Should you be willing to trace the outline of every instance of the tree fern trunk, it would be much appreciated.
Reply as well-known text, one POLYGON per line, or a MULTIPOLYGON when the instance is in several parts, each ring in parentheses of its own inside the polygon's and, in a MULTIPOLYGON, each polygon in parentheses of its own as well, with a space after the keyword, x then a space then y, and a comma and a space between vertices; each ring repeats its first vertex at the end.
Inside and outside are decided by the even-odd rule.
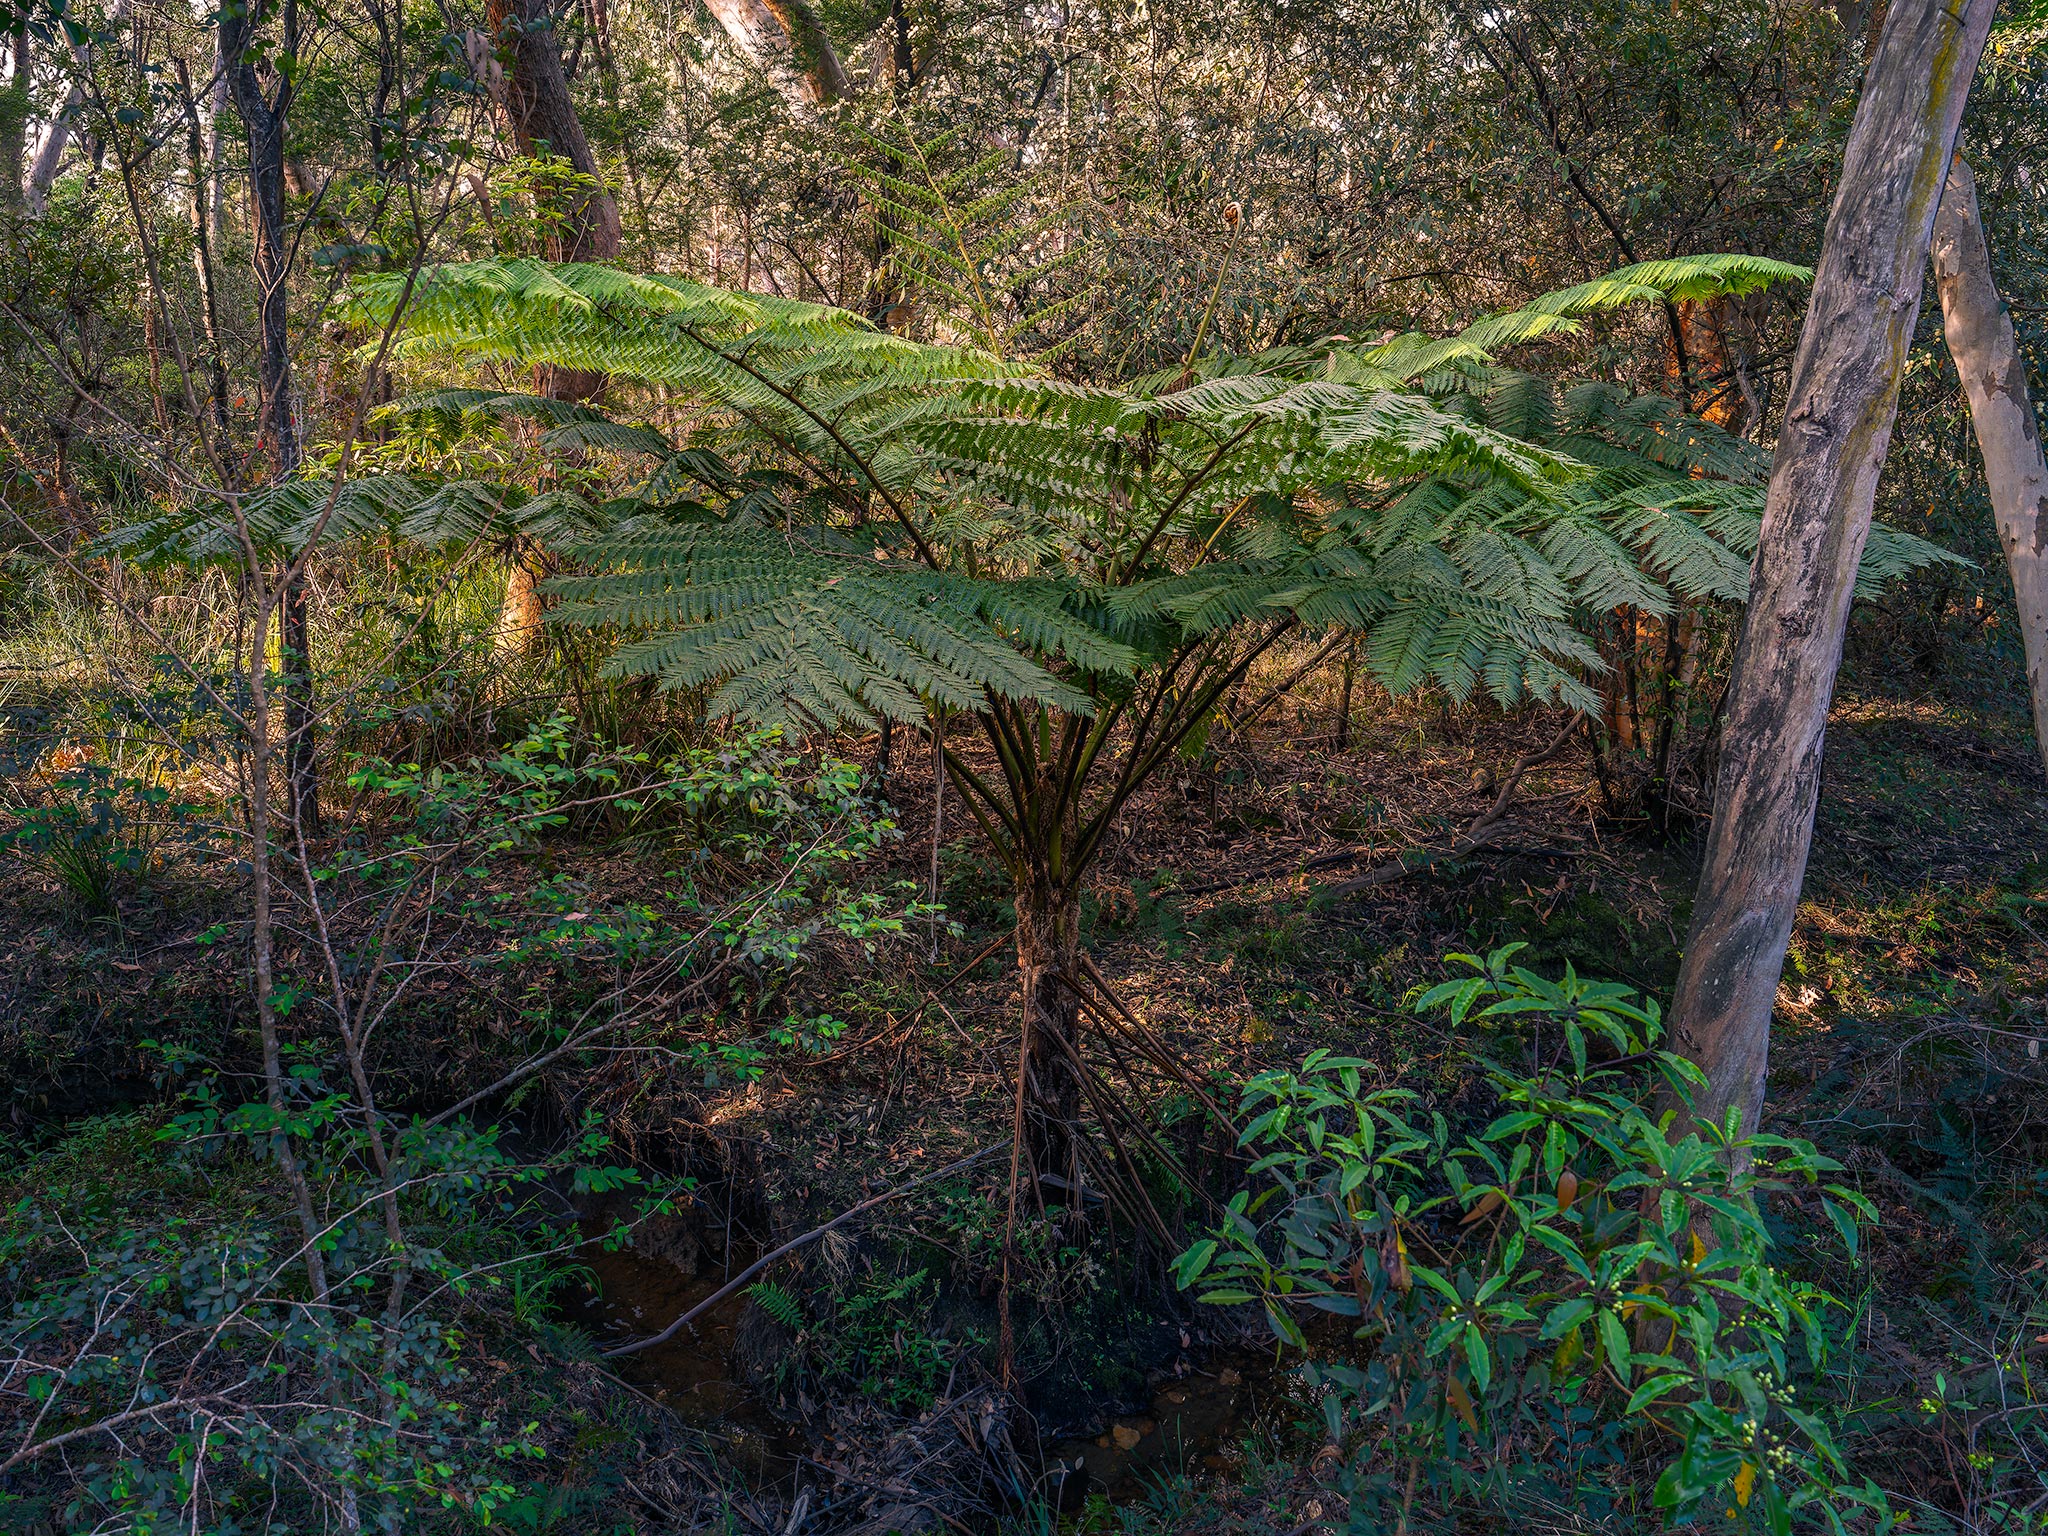
POLYGON ((1727 708, 1715 816, 1672 1010, 1675 1043, 1708 1074, 1694 1106, 1700 1121, 1718 1124, 1736 1110, 1746 1132, 1756 1129, 1763 1099, 1771 1014, 1811 844, 1826 722, 1853 593, 1918 310, 1932 227, 1966 97, 1991 23, 1996 1, 1893 0, 1859 102, 1795 360, 1727 708))
POLYGON ((2048 468, 2011 317, 1993 279, 1972 170, 1959 155, 1950 169, 1934 232, 1933 261, 1946 339, 1969 401, 1972 421, 1984 463, 1994 515, 2017 600, 2038 749, 2048 758, 2048 468))
POLYGON ((1080 1060, 1079 959, 1079 904, 1072 892, 1037 882, 1018 890, 1016 937, 1023 1006, 1024 1045, 1019 1066, 1025 1074, 1025 1152, 1033 1174, 1053 1174, 1075 1189, 1081 1182, 1077 1136, 1083 1098, 1076 1066, 1080 1060))

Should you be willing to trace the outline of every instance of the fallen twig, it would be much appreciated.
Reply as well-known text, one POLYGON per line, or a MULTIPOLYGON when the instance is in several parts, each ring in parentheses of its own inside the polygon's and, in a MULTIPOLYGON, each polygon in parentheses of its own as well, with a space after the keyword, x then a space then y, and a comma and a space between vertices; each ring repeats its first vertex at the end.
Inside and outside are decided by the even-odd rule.
POLYGON ((1340 635, 1321 648, 1242 713, 1234 717, 1226 709, 1221 711, 1226 727, 1233 733, 1241 732, 1297 684, 1350 640, 1348 635, 1340 635))
POLYGON ((1575 714, 1544 748, 1520 756, 1503 781, 1493 804, 1470 824, 1448 850, 1410 850, 1364 874, 1326 888, 1319 894, 1325 897, 1342 896, 1385 884, 1445 861, 1463 857, 1490 842, 1510 806, 1518 784, 1529 769, 1556 755, 1580 728, 1584 718, 1575 714))
POLYGON ((1190 898, 1215 894, 1253 884, 1275 877, 1292 877, 1356 860, 1370 850, 1363 846, 1355 846, 1319 855, 1298 863, 1287 861, 1266 865, 1240 876, 1199 886, 1160 892, 1166 896, 1190 898))
POLYGON ((608 1358, 639 1352, 665 1342, 700 1316, 748 1284, 759 1273, 780 1258, 820 1238, 861 1213, 899 1197, 919 1187, 973 1165, 1009 1144, 1006 1140, 984 1148, 942 1168, 934 1170, 856 1204, 830 1220, 785 1243, 754 1262, 725 1285, 681 1315, 657 1334, 601 1351, 608 1358))
POLYGON ((938 1003, 942 997, 1012 938, 1010 933, 1003 931, 936 987, 925 994, 924 1001, 900 1024, 887 1025, 866 1038, 812 1059, 807 1065, 823 1065, 855 1055, 880 1043, 891 1043, 918 1023, 928 1009, 938 1003))

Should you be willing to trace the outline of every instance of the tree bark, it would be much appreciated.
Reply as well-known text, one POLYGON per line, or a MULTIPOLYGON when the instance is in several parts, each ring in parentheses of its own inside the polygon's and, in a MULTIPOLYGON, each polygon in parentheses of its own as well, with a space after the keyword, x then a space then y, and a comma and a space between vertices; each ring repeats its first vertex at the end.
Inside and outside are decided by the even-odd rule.
POLYGON ((1893 0, 1859 101, 1792 374, 1727 707, 1716 809, 1671 1017, 1677 1047, 1707 1073, 1694 1105, 1698 1120, 1719 1125, 1735 1110, 1746 1134, 1757 1128, 1763 1098, 1771 1015, 1811 844, 1825 728, 1853 592, 1918 310, 1932 227, 1965 100, 1995 11, 1995 0, 1963 0, 1959 12, 1936 0, 1893 0))
POLYGON ((917 74, 908 19, 903 0, 890 0, 890 17, 892 29, 892 69, 895 91, 899 94, 915 85, 917 74))
POLYGON ((707 0, 707 5, 739 52, 772 79, 792 105, 822 106, 848 97, 852 87, 834 48, 809 0, 707 0))
MULTIPOLYGON (((31 217, 39 218, 46 212, 48 195, 57 178, 76 118, 84 107, 86 93, 83 84, 73 84, 67 91, 62 103, 52 117, 48 131, 29 168, 23 193, 26 210, 31 217)), ((108 13, 107 25, 110 30, 122 25, 129 9, 130 0, 118 0, 108 13)), ((89 72, 93 62, 91 49, 86 42, 73 43, 73 54, 80 70, 89 72)))
POLYGON ((53 115, 50 125, 28 171, 23 196, 26 210, 32 217, 39 218, 47 211, 48 194, 55 183, 71 135, 72 120, 83 107, 84 91, 75 84, 68 90, 62 103, 53 115))
MULTIPOLYGON (((233 102, 247 130, 250 199, 255 236, 253 259, 259 297, 261 413, 260 430, 271 451, 274 480, 282 482, 295 475, 302 460, 293 394, 289 342, 289 271, 294 242, 287 224, 285 197, 285 144, 287 119, 295 94, 292 74, 281 72, 269 97, 248 52, 264 14, 255 6, 221 15, 220 43, 233 102)), ((285 710, 289 810, 303 836, 314 836, 319 826, 317 765, 314 742, 311 651, 303 572, 286 579, 279 594, 281 671, 285 710)), ((287 58, 297 55, 296 12, 290 0, 285 0, 283 52, 287 58)))
POLYGON ((217 57, 215 77, 208 93, 206 112, 208 187, 207 193, 209 226, 213 248, 218 251, 225 247, 227 231, 228 183, 223 150, 223 125, 230 103, 228 72, 224 59, 217 57))
POLYGON ((1023 1006, 1023 1043, 1019 1060, 1024 1083, 1025 1153, 1033 1175, 1055 1175, 1073 1192, 1083 1183, 1077 1140, 1083 1097, 1076 1066, 1080 1059, 1080 908, 1072 893, 1037 881, 1018 890, 1016 937, 1023 1006))
MULTIPOLYGON (((497 97, 521 154, 532 156, 550 155, 566 161, 588 184, 565 191, 551 214, 546 255, 556 261, 599 261, 617 258, 621 249, 621 225, 616 200, 604 188, 571 95, 548 0, 489 0, 488 14, 504 75, 497 97)), ((513 551, 500 618, 500 641, 509 649, 522 649, 537 636, 545 608, 538 587, 546 563, 540 549, 523 546, 513 551)), ((603 373, 538 365, 534 377, 535 392, 563 400, 587 400, 605 387, 603 373)))
POLYGON ((187 159, 190 182, 190 215, 194 239, 193 262, 199 290, 209 385, 209 398, 218 455, 226 468, 230 447, 229 385, 221 339, 217 286, 215 282, 208 165, 198 107, 184 60, 173 59, 186 119, 187 159))
POLYGON ((620 252, 621 228, 616 202, 605 189, 573 102, 553 26, 553 9, 547 0, 489 0, 488 13, 504 73, 499 99, 520 152, 528 156, 550 155, 566 161, 574 171, 594 184, 569 191, 553 213, 547 253, 550 260, 599 261, 615 258, 620 252))
POLYGON ((1961 377, 1984 464, 1996 526, 2005 552, 2017 602, 2038 748, 2048 764, 2048 468, 2011 317, 1993 279, 1972 169, 1959 155, 1952 163, 1933 234, 1933 266, 1947 345, 1961 377))

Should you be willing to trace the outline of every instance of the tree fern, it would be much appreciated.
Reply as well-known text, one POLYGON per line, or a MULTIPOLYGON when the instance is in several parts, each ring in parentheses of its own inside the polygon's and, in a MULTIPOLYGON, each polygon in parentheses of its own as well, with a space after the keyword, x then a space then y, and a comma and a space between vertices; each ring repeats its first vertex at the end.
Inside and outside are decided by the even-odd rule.
POLYGON ((978 710, 990 695, 1086 713, 1088 697, 1048 668, 1058 661, 1091 672, 1130 672, 1139 655, 1076 618, 1068 607, 1075 583, 1047 578, 997 582, 802 546, 785 533, 724 526, 638 524, 569 551, 586 563, 614 565, 610 573, 557 580, 564 620, 618 623, 657 631, 620 649, 611 665, 620 672, 653 674, 676 688, 727 680, 712 706, 758 720, 831 726, 864 723, 876 715, 921 720, 925 698, 959 710, 978 710), (782 702, 763 686, 771 673, 791 690, 782 702))
POLYGON ((747 1294, 769 1317, 782 1327, 793 1333, 801 1332, 806 1324, 806 1318, 800 1301, 784 1287, 772 1280, 762 1280, 748 1287, 747 1294))
MULTIPOLYGON (((1480 321, 1451 338, 1399 337, 1375 347, 1294 348, 1259 360, 1217 358, 1122 388, 1076 384, 977 349, 916 344, 826 307, 589 267, 505 260, 435 269, 406 318, 406 349, 595 369, 685 388, 712 413, 727 413, 835 511, 774 529, 783 483, 708 528, 647 515, 691 478, 737 497, 652 428, 529 397, 441 391, 418 409, 527 416, 547 423, 544 443, 605 450, 653 466, 609 512, 609 532, 553 539, 598 573, 561 582, 566 621, 623 623, 655 631, 620 648, 612 666, 681 684, 733 683, 718 699, 755 717, 838 723, 914 713, 919 698, 969 710, 984 696, 1089 713, 1088 673, 1126 674, 1146 664, 1117 625, 1139 624, 1179 642, 1259 622, 1367 627, 1366 657, 1392 686, 1431 676, 1460 694, 1495 678, 1515 692, 1583 701, 1590 656, 1572 619, 1624 604, 1661 613, 1671 596, 1740 598, 1767 466, 1757 449, 1663 401, 1592 383, 1565 390, 1497 365, 1497 351, 1623 304, 1735 291, 1802 273, 1752 256, 1644 263, 1480 321), (1117 589, 1091 624, 1091 585, 1117 589), (778 705, 771 675, 792 690, 778 705)), ((923 183, 891 181, 899 211, 953 209, 982 164, 939 175, 927 149, 894 146, 923 183)), ((1941 553, 1889 530, 1872 540, 1868 581, 1880 583, 1941 553)), ((369 278, 352 295, 359 313, 379 320, 398 294, 390 279, 369 278)), ((446 496, 427 524, 461 527, 477 496, 446 496)), ((978 248, 964 244, 940 265, 965 282, 978 248)))
MULTIPOLYGON (((1564 388, 1500 365, 1498 351, 1623 303, 1741 289, 1795 270, 1741 256, 1643 265, 1477 322, 1456 336, 1295 347, 1249 359, 1214 356, 1125 386, 1079 384, 976 348, 911 343, 838 310, 588 267, 489 261, 429 272, 403 332, 409 354, 589 368, 681 389, 697 408, 697 430, 752 452, 742 469, 632 421, 506 395, 436 394, 419 409, 544 421, 545 440, 618 460, 617 493, 576 509, 591 527, 551 541, 584 569, 555 583, 564 622, 623 626, 612 670, 714 689, 712 708, 759 721, 830 726, 915 717, 937 705, 981 721, 999 770, 992 781, 954 753, 948 766, 1014 874, 1068 890, 1127 798, 1284 633, 1358 632, 1366 664, 1387 684, 1590 706, 1599 657, 1584 635, 1588 618, 1620 606, 1665 613, 1674 596, 1733 601, 1743 596, 1768 466, 1756 448, 1672 406, 1596 383, 1564 388)), ((1872 538, 1865 587, 1942 554, 1887 529, 1872 538)), ((419 526, 456 526, 480 496, 426 491, 419 526)), ((365 320, 386 319, 399 289, 373 277, 351 299, 365 320)), ((508 495, 491 516, 533 515, 508 495)), ((391 516, 405 488, 371 498, 391 516)))
MULTIPOLYGON (((915 718, 936 707, 971 715, 988 751, 943 746, 946 769, 1013 880, 1036 1040, 1073 1039, 1077 894, 1108 830, 1152 771, 1199 733, 1259 659, 1291 634, 1357 634, 1366 665, 1388 686, 1592 706, 1600 659, 1586 631, 1613 607, 1666 612, 1674 597, 1739 600, 1755 545, 1766 465, 1756 449, 1666 403, 1591 383, 1564 389, 1502 366, 1499 353, 1623 304, 1738 292, 1797 270, 1743 256, 1642 264, 1438 338, 1411 335, 1366 348, 1339 340, 1241 359, 1211 354, 1125 386, 1076 383, 997 354, 1007 339, 986 316, 977 347, 916 344, 838 310, 592 267, 487 261, 432 270, 403 326, 409 356, 583 368, 666 386, 693 406, 692 437, 678 444, 644 423, 495 396, 433 396, 421 409, 542 419, 546 439, 619 465, 604 496, 576 502, 585 532, 553 540, 581 569, 554 582, 562 622, 619 627, 611 670, 712 689, 711 709, 756 721, 823 727, 915 718), (732 458, 691 459, 715 439, 732 458)), ((970 161, 956 178, 879 174, 871 190, 906 227, 991 168, 970 161)), ((366 496, 363 517, 403 518, 408 490, 421 493, 418 527, 440 530, 485 503, 476 493, 400 484, 366 496)), ((903 246, 963 303, 991 250, 963 239, 950 249, 916 236, 903 246)), ((1072 1122, 1078 1055, 1034 1046, 1032 1080, 1057 1103, 1042 1124, 1072 1122)), ((1879 583, 1941 552, 1887 530, 1872 539, 1865 583, 1879 583)), ((395 279, 369 278, 351 296, 358 316, 380 323, 400 298, 395 279)), ((490 516, 533 515, 508 494, 490 516)))

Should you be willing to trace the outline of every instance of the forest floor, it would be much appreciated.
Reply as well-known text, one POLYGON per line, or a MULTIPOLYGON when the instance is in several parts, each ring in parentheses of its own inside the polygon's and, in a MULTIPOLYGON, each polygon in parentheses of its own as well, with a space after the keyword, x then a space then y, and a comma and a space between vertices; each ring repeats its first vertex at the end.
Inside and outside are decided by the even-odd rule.
MULTIPOLYGON (((1007 1158, 925 1185, 785 1262, 670 1346, 606 1362, 596 1353, 704 1299, 750 1257, 867 1198, 994 1145, 1007 1136, 1017 1017, 1006 947, 955 980, 959 967, 1007 931, 1006 893, 954 803, 939 851, 950 933, 820 965, 767 1005, 833 1012, 847 1032, 823 1055, 774 1060, 755 1081, 708 1086, 626 1063, 595 1067, 559 1091, 606 1122, 646 1167, 703 1176, 685 1210, 645 1225, 634 1251, 586 1254, 593 1294, 568 1301, 550 1352, 479 1349, 479 1362, 570 1413, 556 1462, 563 1517, 605 1506, 781 1530, 798 1497, 906 1531, 957 1517, 1026 1464, 1050 1501, 1031 1448, 1087 1469, 1059 1501, 1085 1525, 1290 1532, 1334 1507, 1312 1454, 1320 1436, 1244 1320, 1172 1297, 1163 1262, 1112 1223, 1027 1212, 1023 1265, 1011 1281, 1028 1422, 1006 1423, 990 1389, 1007 1158), (1079 1505, 1084 1486, 1135 1503, 1079 1505)), ((1829 1275, 1859 1310, 1869 1346, 1854 1384, 1898 1481, 1958 1506, 1983 1470, 1957 1458, 1939 1412, 1908 1414, 1938 1370, 1961 1379, 2028 1323, 2048 1260, 2048 1016, 2048 789, 2024 714, 1962 687, 1851 683, 1831 722, 1818 834, 1783 987, 1769 1083, 1770 1129, 1811 1138, 1844 1163, 1882 1213, 1860 1270, 1829 1275)), ((1491 844, 1342 897, 1327 889, 1408 850, 1444 847, 1489 806, 1512 763, 1550 741, 1557 723, 1378 701, 1362 708, 1342 753, 1321 710, 1268 721, 1160 780, 1125 816, 1091 891, 1084 938, 1103 975, 1197 1081, 1223 1086, 1326 1045, 1366 1060, 1382 1079, 1445 1092, 1442 1041, 1403 1010, 1411 990, 1443 978, 1443 955, 1521 941, 1532 969, 1574 968, 1669 998, 1699 847, 1608 819, 1583 742, 1528 770, 1491 844)), ((240 1011, 234 962, 191 943, 206 901, 159 902, 113 931, 68 922, 52 894, 13 880, 0 904, 0 1016, 15 1136, 44 1136, 66 1118, 158 1097, 140 1041, 185 1027, 226 1040, 240 1011)), ((888 783, 905 834, 889 857, 904 878, 923 879, 932 852, 929 756, 907 751, 888 783)), ((1184 1083, 1113 1066, 1192 1161, 1222 1172, 1184 1083)), ((459 993, 435 1001, 480 1060, 503 1030, 504 998, 459 993)), ((630 857, 587 849, 551 855, 592 885, 637 880, 630 857)))

